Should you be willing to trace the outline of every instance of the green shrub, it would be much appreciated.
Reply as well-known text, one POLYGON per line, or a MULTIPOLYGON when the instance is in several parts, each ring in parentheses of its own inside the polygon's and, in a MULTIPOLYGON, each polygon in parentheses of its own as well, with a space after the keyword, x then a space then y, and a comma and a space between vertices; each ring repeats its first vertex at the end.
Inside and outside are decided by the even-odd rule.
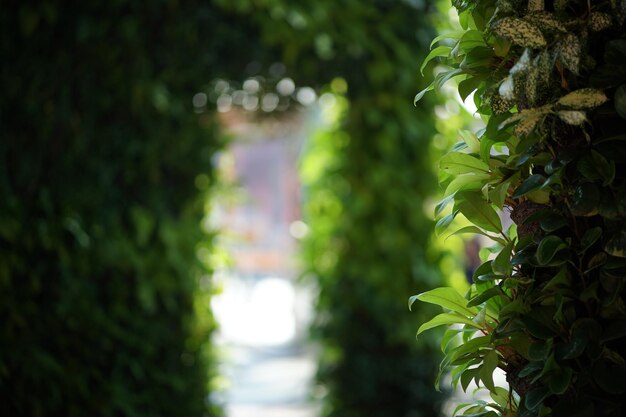
POLYGON ((197 290, 203 269, 195 256, 201 246, 211 247, 199 226, 204 207, 196 184, 205 192, 212 180, 211 157, 220 145, 210 116, 194 114, 191 99, 198 86, 232 67, 237 70, 250 56, 238 56, 236 45, 255 45, 257 37, 240 21, 227 17, 205 2, 157 2, 146 4, 123 0, 109 2, 5 4, 0 16, 2 61, 0 73, 0 196, 0 378, 2 415, 29 416, 188 416, 215 415, 216 409, 208 400, 208 381, 214 370, 207 342, 214 325, 208 309, 208 293, 197 290))
POLYGON ((624 29, 626 10, 625 2, 570 0, 542 1, 500 0, 496 1, 455 1, 463 31, 440 37, 431 57, 442 56, 450 69, 437 76, 434 86, 439 88, 448 79, 460 76, 458 88, 462 98, 475 91, 475 102, 487 126, 476 135, 469 135, 440 161, 441 178, 447 194, 439 209, 453 202, 451 212, 440 220, 443 229, 460 213, 474 225, 456 233, 481 233, 494 241, 494 259, 486 261, 474 272, 474 283, 465 298, 448 287, 415 296, 421 301, 437 304, 449 311, 422 325, 418 332, 440 325, 454 323, 463 325, 445 333, 443 369, 452 368, 453 383, 466 389, 472 380, 488 388, 493 402, 477 402, 459 407, 466 416, 619 416, 625 412, 623 396, 626 391, 625 306, 626 242, 625 176, 626 99, 626 35, 624 29), (495 386, 492 375, 497 366, 506 372, 508 388, 495 386), (505 231, 498 213, 507 207, 514 225, 505 231))

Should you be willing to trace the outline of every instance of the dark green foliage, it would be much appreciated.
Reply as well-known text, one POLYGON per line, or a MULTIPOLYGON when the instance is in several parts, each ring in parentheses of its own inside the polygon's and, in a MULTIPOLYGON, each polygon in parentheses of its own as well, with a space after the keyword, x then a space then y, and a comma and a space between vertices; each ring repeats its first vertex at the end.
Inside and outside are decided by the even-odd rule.
POLYGON ((206 345, 213 326, 206 298, 201 300, 197 288, 202 269, 195 255, 203 236, 198 225, 203 211, 194 180, 204 191, 211 182, 211 157, 219 145, 211 119, 194 113, 190 100, 198 86, 225 70, 225 61, 238 71, 241 67, 233 45, 253 45, 257 37, 239 23, 202 1, 141 3, 123 0, 107 2, 49 2, 4 4, 0 16, 2 61, 0 71, 0 313, 0 414, 10 416, 214 416, 214 407, 208 404, 208 378, 214 371, 206 345))
MULTIPOLYGON (((430 392, 429 384, 436 373, 435 352, 431 339, 414 340, 415 323, 424 318, 424 308, 411 314, 406 308, 405 297, 413 291, 427 289, 438 283, 438 271, 429 265, 437 262, 428 253, 429 237, 433 228, 423 211, 424 200, 435 188, 429 155, 429 142, 434 132, 431 101, 417 109, 412 108, 406 88, 418 87, 416 77, 419 67, 415 53, 426 49, 432 32, 426 17, 429 11, 423 2, 385 1, 360 2, 338 1, 309 2, 300 6, 288 1, 269 1, 260 11, 247 2, 235 2, 242 13, 259 12, 273 16, 275 20, 262 22, 264 41, 283 50, 288 72, 298 83, 322 86, 341 76, 347 83, 348 107, 343 125, 322 139, 333 160, 320 179, 307 190, 306 222, 311 226, 311 238, 304 244, 307 268, 317 277, 321 291, 317 308, 317 324, 314 331, 323 346, 319 378, 328 390, 324 415, 345 417, 368 416, 381 417, 438 416, 441 396, 430 392)), ((334 84, 333 91, 342 93, 339 82, 334 84)))

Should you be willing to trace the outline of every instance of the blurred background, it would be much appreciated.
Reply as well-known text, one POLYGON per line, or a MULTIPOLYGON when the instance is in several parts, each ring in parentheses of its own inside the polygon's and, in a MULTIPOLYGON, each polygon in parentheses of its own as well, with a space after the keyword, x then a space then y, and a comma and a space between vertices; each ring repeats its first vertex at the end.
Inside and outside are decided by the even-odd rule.
POLYGON ((0 66, 0 311, 0 411, 2 415, 304 417, 428 417, 444 414, 449 394, 432 388, 441 357, 437 332, 415 339, 416 328, 436 312, 425 305, 407 309, 409 296, 446 284, 464 290, 481 245, 434 236, 434 210, 437 199, 436 161, 457 139, 456 130, 476 124, 471 106, 450 93, 432 94, 413 107, 412 96, 429 84, 438 68, 432 63, 421 76, 419 68, 436 33, 455 29, 447 0, 322 0, 306 3, 289 0, 165 0, 149 3, 120 0, 105 2, 7 2, 0 13, 2 62, 0 66))

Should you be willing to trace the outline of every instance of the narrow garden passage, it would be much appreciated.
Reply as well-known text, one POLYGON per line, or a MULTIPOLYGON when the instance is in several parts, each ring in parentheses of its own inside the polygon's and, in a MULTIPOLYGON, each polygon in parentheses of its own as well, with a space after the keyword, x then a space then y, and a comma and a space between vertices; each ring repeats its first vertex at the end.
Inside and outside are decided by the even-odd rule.
POLYGON ((215 275, 222 292, 214 299, 213 308, 221 329, 216 340, 221 351, 225 384, 224 400, 227 417, 313 417, 317 411, 310 399, 316 364, 315 354, 307 341, 312 309, 313 290, 298 284, 297 243, 307 232, 307 227, 300 219, 300 189, 297 170, 298 157, 304 138, 300 121, 263 125, 237 118, 237 113, 230 112, 227 122, 236 137, 220 157, 219 163, 224 189, 213 212, 211 224, 221 232, 220 243, 226 263, 215 275))

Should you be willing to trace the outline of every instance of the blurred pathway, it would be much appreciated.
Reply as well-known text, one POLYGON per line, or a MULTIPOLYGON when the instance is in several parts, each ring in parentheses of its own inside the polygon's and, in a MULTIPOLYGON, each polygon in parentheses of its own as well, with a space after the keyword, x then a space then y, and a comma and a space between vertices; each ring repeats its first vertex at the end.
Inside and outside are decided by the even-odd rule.
POLYGON ((228 381, 228 389, 222 394, 227 417, 316 417, 317 411, 314 402, 310 400, 316 365, 315 355, 311 347, 305 343, 311 314, 311 290, 301 287, 297 287, 289 280, 270 277, 248 279, 232 276, 224 282, 223 292, 214 299, 213 308, 221 329, 217 341, 224 354, 221 371, 228 381))
POLYGON ((226 409, 227 417, 314 417, 316 413, 315 407, 310 400, 311 384, 315 370, 314 356, 304 348, 293 345, 287 345, 282 347, 268 348, 255 348, 243 347, 231 348, 232 361, 227 372, 231 383, 231 388, 226 395, 226 409))

